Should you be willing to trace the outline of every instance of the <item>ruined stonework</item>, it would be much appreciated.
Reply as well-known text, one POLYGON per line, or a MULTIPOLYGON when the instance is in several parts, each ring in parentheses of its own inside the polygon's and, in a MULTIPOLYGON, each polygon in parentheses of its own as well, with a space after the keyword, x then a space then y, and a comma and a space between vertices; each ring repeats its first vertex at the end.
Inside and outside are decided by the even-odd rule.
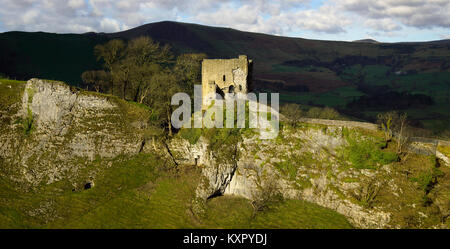
POLYGON ((253 65, 252 60, 248 60, 247 55, 239 55, 239 58, 227 59, 204 59, 202 63, 202 97, 203 95, 202 104, 202 109, 206 109, 207 107, 206 103, 208 95, 217 93, 225 97, 230 93, 240 93, 247 94, 251 89, 252 64, 253 65))

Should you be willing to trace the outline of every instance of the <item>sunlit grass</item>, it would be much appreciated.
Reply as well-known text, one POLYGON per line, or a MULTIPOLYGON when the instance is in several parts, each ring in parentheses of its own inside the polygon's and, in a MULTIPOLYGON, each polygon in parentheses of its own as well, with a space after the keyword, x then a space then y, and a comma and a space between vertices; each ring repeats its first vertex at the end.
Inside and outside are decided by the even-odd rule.
MULTIPOLYGON (((45 186, 36 192, 25 193, 17 191, 6 181, 1 180, 0 201, 0 228, 7 228, 347 228, 351 227, 344 216, 340 215, 333 211, 310 203, 296 200, 286 200, 254 216, 250 202, 244 198, 227 196, 211 199, 206 204, 206 212, 204 217, 198 217, 191 211, 192 203, 200 175, 199 169, 191 167, 184 167, 177 173, 164 167, 160 159, 151 155, 140 155, 129 159, 123 158, 118 159, 98 177, 93 188, 86 190, 78 189, 74 192, 69 188, 62 188, 63 184, 52 186, 45 186)), ((103 163, 98 160, 96 167, 103 163)))

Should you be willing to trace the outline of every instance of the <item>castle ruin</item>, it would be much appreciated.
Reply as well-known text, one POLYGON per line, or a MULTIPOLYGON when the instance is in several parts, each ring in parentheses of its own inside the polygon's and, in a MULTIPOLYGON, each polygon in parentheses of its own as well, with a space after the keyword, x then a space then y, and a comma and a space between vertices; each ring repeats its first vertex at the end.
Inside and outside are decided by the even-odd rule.
POLYGON ((204 59, 202 62, 202 108, 204 111, 208 106, 206 105, 208 95, 216 93, 225 98, 228 94, 239 93, 247 94, 251 90, 252 68, 253 64, 252 60, 248 60, 247 55, 239 55, 239 58, 227 59, 204 59))

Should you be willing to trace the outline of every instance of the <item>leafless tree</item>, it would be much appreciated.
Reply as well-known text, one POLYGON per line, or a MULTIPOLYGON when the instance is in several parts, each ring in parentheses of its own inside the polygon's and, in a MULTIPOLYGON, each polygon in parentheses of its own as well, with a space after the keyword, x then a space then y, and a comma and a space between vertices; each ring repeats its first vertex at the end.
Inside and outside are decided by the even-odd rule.
POLYGON ((409 126, 409 122, 407 118, 407 113, 400 114, 396 111, 392 111, 382 114, 378 114, 378 122, 382 131, 384 132, 385 140, 388 143, 392 141, 392 138, 395 138, 395 143, 396 153, 401 156, 408 157, 408 152, 407 147, 410 141, 411 134, 411 130, 409 126))
POLYGON ((254 190, 252 194, 252 202, 251 202, 253 209, 253 217, 255 217, 257 213, 265 210, 276 203, 282 201, 283 197, 280 190, 278 182, 276 180, 275 176, 266 176, 262 183, 258 187, 258 189, 254 190))
POLYGON ((383 184, 381 183, 377 183, 375 179, 369 179, 371 180, 360 182, 360 188, 356 189, 354 193, 352 193, 353 197, 358 201, 364 206, 370 208, 372 208, 375 200, 379 193, 383 184))
POLYGON ((298 104, 290 103, 282 106, 280 112, 288 119, 288 123, 292 126, 294 126, 299 122, 302 117, 302 111, 299 106, 298 104))

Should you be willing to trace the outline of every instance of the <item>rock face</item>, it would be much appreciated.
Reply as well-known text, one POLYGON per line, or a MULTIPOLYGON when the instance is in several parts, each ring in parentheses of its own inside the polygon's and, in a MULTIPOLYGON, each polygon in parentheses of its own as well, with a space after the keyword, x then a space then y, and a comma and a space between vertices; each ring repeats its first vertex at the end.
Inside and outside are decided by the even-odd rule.
POLYGON ((22 102, 10 123, 5 125, 12 132, 0 134, 0 143, 3 147, 0 151, 0 156, 3 162, 2 173, 23 185, 35 186, 41 183, 51 183, 67 177, 77 180, 77 176, 86 178, 90 174, 95 174, 94 171, 86 170, 86 164, 97 157, 104 158, 111 158, 121 154, 134 154, 139 152, 143 139, 141 125, 135 124, 145 124, 144 117, 140 118, 132 117, 125 114, 133 107, 126 103, 113 97, 73 89, 64 83, 37 79, 32 79, 27 82, 22 97, 22 102))
POLYGON ((178 164, 196 165, 203 167, 202 170, 203 178, 196 192, 197 198, 206 199, 217 194, 223 194, 226 188, 232 180, 237 167, 236 155, 230 155, 229 160, 219 161, 215 153, 208 148, 209 142, 205 139, 202 136, 196 144, 190 144, 187 140, 181 139, 172 139, 168 145, 168 148, 178 164))
MULTIPOLYGON (((212 151, 208 149, 208 141, 202 137, 196 144, 191 144, 187 141, 182 139, 172 140, 169 146, 176 161, 182 164, 196 164, 202 167, 204 179, 197 189, 197 196, 204 199, 220 194, 241 196, 252 200, 261 191, 261 187, 271 182, 276 182, 280 192, 286 198, 306 200, 334 210, 348 217, 355 226, 363 228, 378 228, 387 227, 390 220, 390 214, 379 210, 368 210, 359 205, 352 202, 336 193, 336 187, 340 191, 356 189, 360 184, 341 184, 338 179, 329 177, 331 171, 333 175, 340 174, 337 163, 333 158, 337 152, 346 142, 341 136, 342 128, 334 127, 324 131, 320 129, 307 129, 291 134, 289 138, 284 138, 276 143, 272 140, 259 140, 255 137, 245 138, 237 146, 240 156, 226 161, 217 160, 212 151), (301 165, 295 174, 287 177, 276 168, 293 160, 295 156, 301 157, 310 156, 310 164, 301 165), (331 163, 331 167, 323 168, 322 163, 331 163)), ((354 177, 366 177, 357 171, 341 173, 341 178, 352 173, 354 177)))
MULTIPOLYGON (((354 168, 347 162, 343 161, 340 155, 348 143, 344 135, 345 128, 337 126, 308 125, 299 129, 284 129, 280 137, 274 140, 259 140, 257 136, 246 137, 237 144, 237 157, 230 156, 229 160, 224 161, 218 159, 214 152, 208 149, 210 145, 207 139, 201 138, 194 145, 183 139, 175 139, 170 142, 169 147, 176 161, 182 164, 196 164, 202 168, 204 179, 197 189, 197 197, 204 199, 217 195, 232 195, 244 197, 253 200, 264 191, 265 186, 273 184, 285 198, 305 200, 334 210, 346 216, 353 225, 360 228, 394 228, 399 227, 398 223, 403 219, 402 212, 421 206, 422 191, 412 179, 406 179, 401 169, 395 169, 390 165, 379 165, 378 170, 360 169, 354 168), (380 198, 376 197, 379 192, 383 194, 380 198)), ((440 209, 443 216, 448 216, 448 202, 450 198, 444 185, 446 181, 442 181, 430 195, 440 209)), ((422 212, 418 207, 414 215, 421 216, 422 212)), ((363 139, 370 139, 369 135, 363 139)))

